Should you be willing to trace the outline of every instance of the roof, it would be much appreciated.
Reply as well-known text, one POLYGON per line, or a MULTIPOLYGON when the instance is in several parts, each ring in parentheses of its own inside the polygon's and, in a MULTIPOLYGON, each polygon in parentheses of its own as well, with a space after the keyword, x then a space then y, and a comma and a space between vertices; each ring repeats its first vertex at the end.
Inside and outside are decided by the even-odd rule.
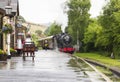
POLYGON ((53 38, 53 36, 50 36, 43 38, 37 40, 39 41, 51 39, 53 38))
POLYGON ((0 9, 5 10, 5 8, 8 4, 9 1, 10 1, 10 5, 12 6, 12 10, 13 12, 17 12, 19 16, 19 7, 18 0, 5 0, 0 0, 0 9))

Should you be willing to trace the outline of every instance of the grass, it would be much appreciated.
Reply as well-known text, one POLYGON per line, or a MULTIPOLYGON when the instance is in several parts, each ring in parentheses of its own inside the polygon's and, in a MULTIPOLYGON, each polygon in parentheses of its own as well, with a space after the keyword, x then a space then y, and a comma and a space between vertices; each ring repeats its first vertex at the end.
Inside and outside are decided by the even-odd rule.
POLYGON ((73 55, 83 58, 87 58, 92 60, 97 61, 101 63, 103 63, 108 66, 119 67, 120 69, 120 60, 116 59, 111 59, 110 57, 106 57, 100 54, 96 53, 76 53, 73 55))
POLYGON ((117 76, 116 78, 113 73, 108 69, 103 68, 98 66, 95 67, 107 76, 114 82, 120 82, 120 80, 117 76))
POLYGON ((96 66, 97 70, 98 69, 103 73, 108 76, 112 76, 113 74, 109 69, 101 68, 103 67, 96 66))

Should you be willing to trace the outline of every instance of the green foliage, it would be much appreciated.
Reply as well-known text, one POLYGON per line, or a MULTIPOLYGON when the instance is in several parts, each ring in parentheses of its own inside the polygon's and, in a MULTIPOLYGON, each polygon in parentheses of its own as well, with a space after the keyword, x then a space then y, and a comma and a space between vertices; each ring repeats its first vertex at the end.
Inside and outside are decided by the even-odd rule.
POLYGON ((90 0, 69 0, 67 4, 67 5, 69 9, 67 13, 68 15, 68 26, 67 30, 70 35, 72 36, 74 44, 78 43, 77 42, 77 38, 79 41, 79 42, 83 42, 82 41, 84 37, 84 33, 86 28, 88 27, 90 14, 88 13, 90 9, 91 3, 90 5, 90 0))
POLYGON ((75 56, 79 56, 78 57, 91 59, 97 62, 99 62, 105 64, 107 65, 105 66, 113 66, 114 67, 115 66, 120 67, 120 62, 116 59, 112 59, 108 57, 106 57, 103 55, 96 53, 76 53, 75 56))
POLYGON ((20 14, 19 19, 21 19, 21 22, 24 22, 22 23, 26 22, 26 21, 23 16, 22 17, 20 14))
POLYGON ((3 54, 3 52, 0 48, 0 54, 3 54))
POLYGON ((50 29, 52 28, 48 27, 45 31, 44 33, 45 35, 49 35, 50 29))
POLYGON ((108 48, 107 51, 110 52, 114 52, 115 55, 120 55, 119 53, 120 53, 118 49, 120 45, 120 0, 110 0, 109 4, 103 8, 103 15, 99 16, 99 21, 103 28, 104 29, 102 33, 98 39, 97 38, 97 44, 101 44, 103 46, 108 48), (101 41, 98 41, 99 40, 101 39, 101 41))
POLYGON ((12 33, 13 32, 13 28, 11 24, 5 24, 2 29, 2 32, 5 33, 12 33))
POLYGON ((0 49, 0 55, 4 55, 2 54, 6 55, 7 54, 4 50, 0 49))
POLYGON ((53 35, 57 34, 62 33, 61 26, 62 25, 59 25, 55 22, 52 24, 51 25, 48 29, 47 31, 47 35, 53 35))
POLYGON ((32 39, 36 46, 38 46, 38 39, 37 35, 33 34, 32 35, 32 39))
POLYGON ((84 37, 84 42, 87 43, 91 42, 95 43, 95 41, 97 37, 98 34, 102 31, 102 27, 99 25, 95 19, 91 19, 92 21, 89 25, 87 29, 86 30, 84 37))
MULTIPOLYGON (((102 28, 98 23, 96 19, 91 19, 89 25, 84 34, 84 38, 83 41, 85 44, 85 48, 84 46, 85 51, 92 51, 90 50, 94 51, 98 49, 95 48, 98 46, 95 45, 97 41, 97 37, 98 38, 100 37, 98 35, 102 32, 102 28)), ((98 39, 98 41, 99 41, 99 40, 98 39)))
POLYGON ((42 33, 42 31, 40 30, 36 30, 35 32, 39 37, 42 33))
POLYGON ((97 18, 99 19, 90 19, 89 21, 89 14, 88 12, 90 8, 90 5, 89 0, 69 0, 68 4, 67 5, 69 9, 67 13, 68 13, 68 28, 67 26, 66 30, 73 38, 74 44, 77 43, 77 38, 81 43, 83 40, 84 44, 83 43, 84 47, 83 49, 86 51, 94 51, 99 50, 101 52, 107 53, 107 56, 111 56, 109 55, 113 52, 116 58, 117 56, 117 59, 120 55, 120 0, 110 0, 110 1, 103 9, 103 13, 97 18), (89 28, 86 28, 87 27, 89 28))
POLYGON ((98 66, 95 67, 98 69, 103 73, 108 76, 113 76, 113 73, 108 69, 103 68, 98 66))
POLYGON ((12 48, 10 48, 10 52, 16 52, 16 50, 12 48))
POLYGON ((113 51, 115 55, 115 58, 119 59, 120 57, 120 45, 116 45, 113 47, 113 51))

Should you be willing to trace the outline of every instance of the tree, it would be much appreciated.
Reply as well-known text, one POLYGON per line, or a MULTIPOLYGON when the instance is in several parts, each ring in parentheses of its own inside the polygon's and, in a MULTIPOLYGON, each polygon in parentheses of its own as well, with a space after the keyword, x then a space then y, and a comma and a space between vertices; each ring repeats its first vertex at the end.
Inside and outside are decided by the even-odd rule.
POLYGON ((103 28, 104 29, 102 34, 100 38, 98 38, 98 40, 101 38, 104 38, 104 41, 98 41, 98 43, 100 43, 105 47, 107 47, 108 52, 110 52, 118 55, 119 54, 120 54, 119 50, 120 48, 120 0, 110 0, 110 1, 103 9, 103 16, 102 14, 99 18, 99 21, 103 28))
POLYGON ((68 28, 69 30, 67 31, 71 32, 68 34, 71 34, 73 38, 74 42, 75 45, 76 43, 76 41, 81 42, 82 42, 82 41, 84 37, 84 33, 86 28, 88 27, 90 14, 88 13, 90 9, 91 3, 90 5, 90 0, 69 0, 67 3, 67 5, 69 9, 67 13, 68 15, 68 28))
POLYGON ((57 34, 62 33, 61 26, 62 25, 60 25, 55 22, 53 24, 52 23, 48 29, 50 29, 46 31, 48 31, 47 35, 53 35, 57 34))
POLYGON ((38 40, 39 38, 34 34, 32 34, 32 39, 36 46, 38 46, 38 40))
POLYGON ((26 22, 26 21, 23 16, 22 17, 20 14, 19 19, 21 19, 21 22, 24 22, 22 23, 26 22))
POLYGON ((85 44, 85 49, 84 47, 85 51, 95 51, 99 49, 95 47, 98 47, 96 45, 96 41, 99 36, 99 35, 102 31, 102 27, 98 24, 97 19, 91 19, 89 25, 84 34, 84 39, 83 40, 85 44))
POLYGON ((35 32, 39 37, 42 33, 42 31, 40 30, 36 30, 35 32))

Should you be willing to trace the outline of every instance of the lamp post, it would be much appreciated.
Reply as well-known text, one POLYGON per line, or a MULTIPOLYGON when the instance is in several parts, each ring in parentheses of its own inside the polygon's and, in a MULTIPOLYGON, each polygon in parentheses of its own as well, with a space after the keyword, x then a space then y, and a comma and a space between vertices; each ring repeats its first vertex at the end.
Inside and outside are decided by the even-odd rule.
POLYGON ((76 51, 79 51, 79 31, 77 29, 77 44, 76 49, 77 47, 76 51))
MULTIPOLYGON (((11 11, 12 13, 12 7, 10 5, 10 1, 9 1, 7 6, 5 6, 6 14, 7 17, 8 15, 8 19, 7 21, 10 25, 10 19, 12 15, 11 11)), ((10 50, 10 33, 8 31, 7 36, 7 49, 8 59, 12 58, 11 57, 10 50)))

